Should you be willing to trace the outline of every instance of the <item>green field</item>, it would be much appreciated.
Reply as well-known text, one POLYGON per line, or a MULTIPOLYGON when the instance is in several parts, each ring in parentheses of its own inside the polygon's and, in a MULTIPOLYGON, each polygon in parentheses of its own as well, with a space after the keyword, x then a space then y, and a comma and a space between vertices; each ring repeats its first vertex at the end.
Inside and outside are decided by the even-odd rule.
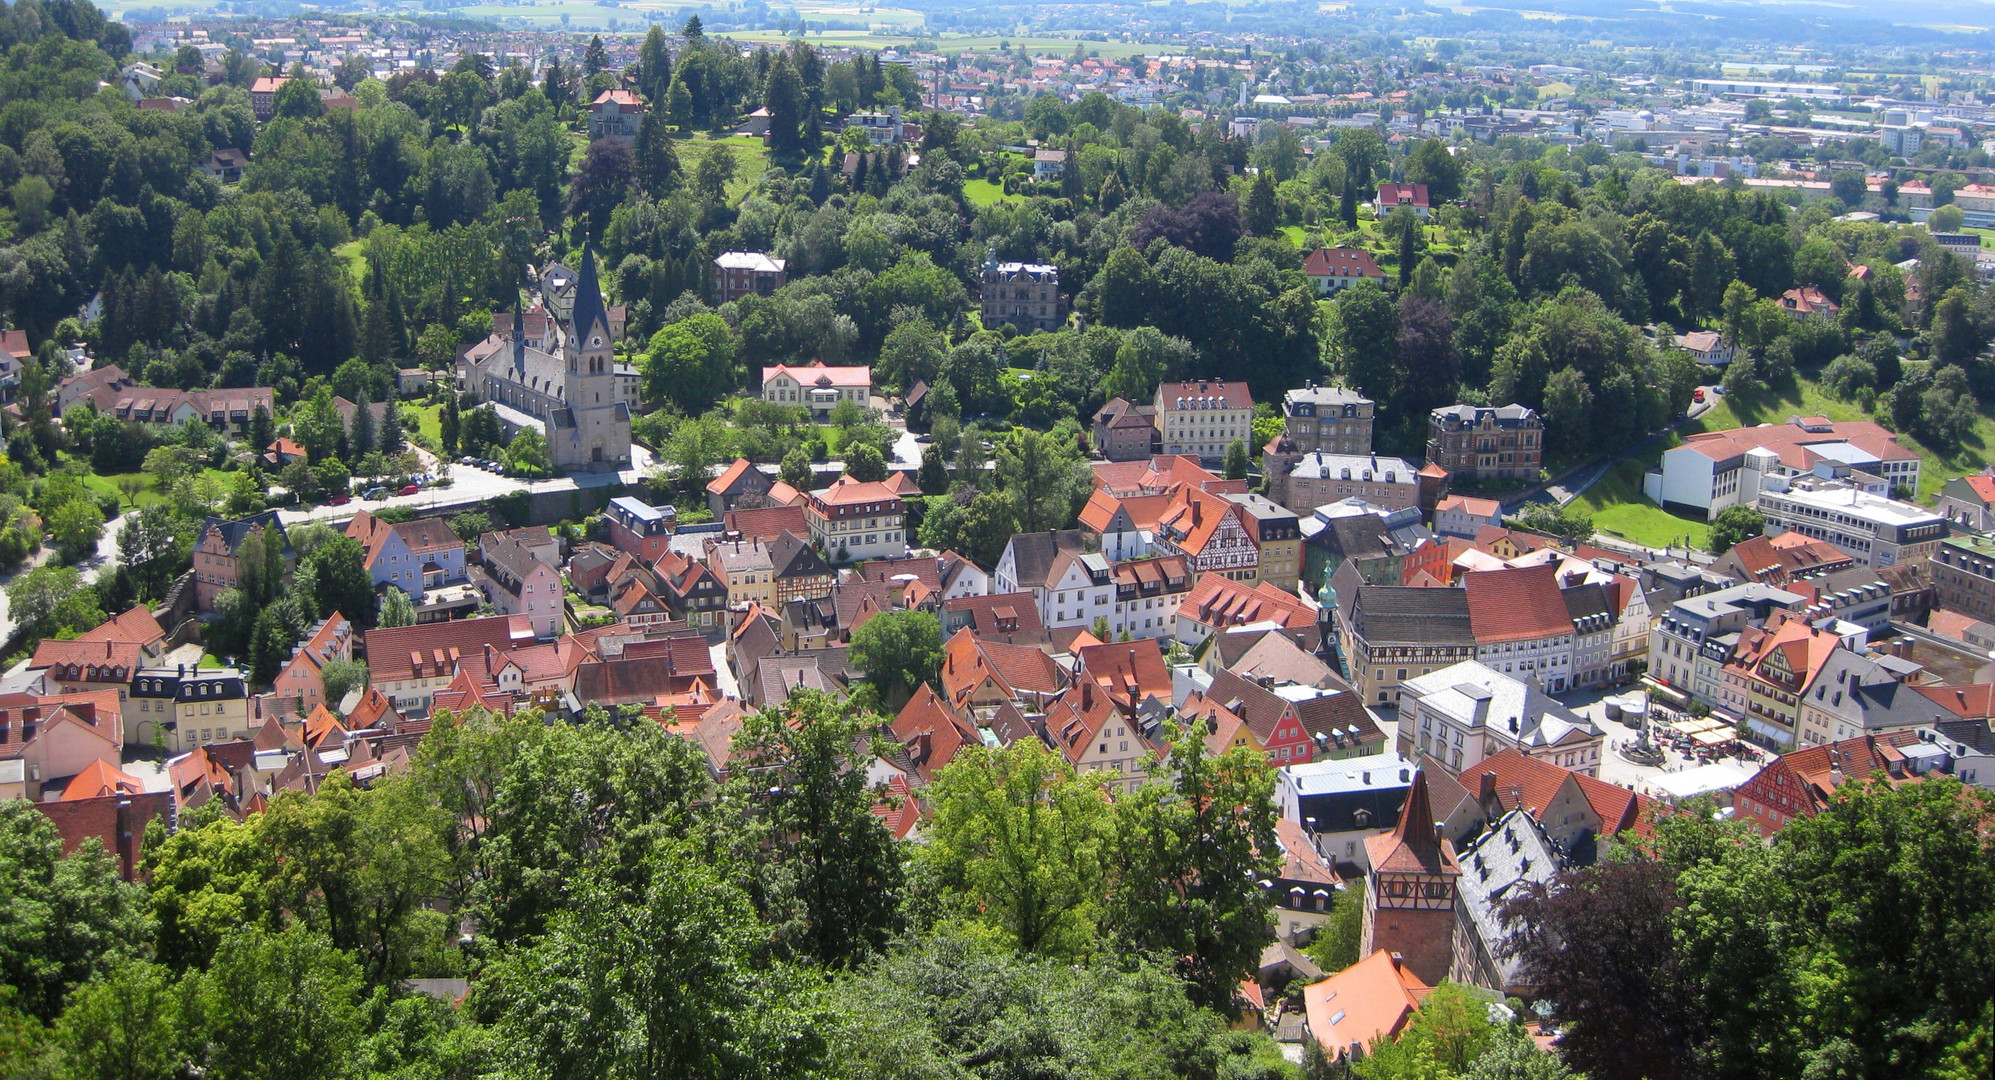
POLYGON ((701 161, 718 145, 726 145, 734 155, 736 163, 735 175, 726 187, 727 195, 730 201, 737 201, 759 184, 768 164, 768 151, 760 138, 751 136, 727 136, 717 139, 702 135, 677 142, 675 148, 685 174, 690 175, 701 161))
POLYGON ((404 415, 414 414, 417 422, 412 429, 425 436, 435 445, 441 445, 441 427, 440 423, 441 405, 415 405, 404 403, 402 407, 404 415))
POLYGON ((1599 531, 1645 546, 1659 548, 1682 544, 1687 534, 1692 545, 1701 548, 1708 542, 1709 527, 1705 522, 1670 514, 1648 502, 1642 495, 1642 475, 1648 463, 1625 459, 1571 504, 1589 513, 1599 531))
POLYGON ((1024 201, 1027 197, 1021 194, 1005 195, 1001 183, 978 179, 974 179, 964 183, 964 199, 973 206, 980 208, 1008 201, 1024 201))
MULTIPOLYGON (((117 497, 125 508, 143 507, 164 501, 166 496, 159 488, 157 479, 152 475, 141 472, 101 475, 93 473, 85 477, 85 484, 93 492, 117 497), (142 485, 133 499, 128 501, 121 483, 128 479, 136 479, 142 485)), ((214 469, 205 469, 204 473, 225 485, 234 483, 235 474, 214 469)))

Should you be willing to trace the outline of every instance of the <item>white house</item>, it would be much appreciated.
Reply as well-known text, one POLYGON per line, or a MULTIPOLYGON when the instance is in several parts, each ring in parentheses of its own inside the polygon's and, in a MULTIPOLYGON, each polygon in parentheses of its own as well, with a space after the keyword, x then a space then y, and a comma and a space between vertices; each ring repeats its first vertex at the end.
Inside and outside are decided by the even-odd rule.
POLYGON ((1517 678, 1499 673, 1484 664, 1470 660, 1404 682, 1401 686, 1397 751, 1403 756, 1428 755, 1458 774, 1476 767, 1484 758, 1512 749, 1597 778, 1604 732, 1592 722, 1517 678))

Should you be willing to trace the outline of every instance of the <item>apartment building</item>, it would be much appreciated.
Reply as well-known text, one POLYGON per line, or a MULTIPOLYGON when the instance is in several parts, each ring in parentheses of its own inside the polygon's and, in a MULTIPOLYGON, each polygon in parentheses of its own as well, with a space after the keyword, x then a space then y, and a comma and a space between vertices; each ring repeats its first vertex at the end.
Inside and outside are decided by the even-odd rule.
POLYGON ((812 539, 834 563, 905 555, 907 546, 904 530, 904 503, 885 483, 857 481, 848 475, 826 488, 810 492, 805 504, 805 515, 812 539))
POLYGON ((1764 621, 1775 611, 1799 609, 1808 599, 1802 595, 1759 583, 1748 583, 1688 597, 1669 606, 1650 633, 1649 676, 1665 697, 1674 697, 1681 706, 1694 699, 1716 706, 1724 700, 1723 669, 1745 630, 1764 621))
POLYGON ((1536 411, 1515 403, 1499 407, 1459 405, 1433 409, 1428 423, 1427 463, 1439 466, 1456 478, 1473 480, 1534 481, 1539 477, 1542 461, 1544 424, 1536 411))
POLYGON ((1932 577, 1936 602, 1941 608, 1986 621, 1995 621, 1995 540, 1979 535, 1950 536, 1940 542, 1927 564, 1932 577))
POLYGON ((1219 379, 1161 383, 1154 402, 1163 455, 1186 455, 1203 460, 1218 460, 1224 456, 1229 446, 1236 441, 1246 444, 1252 440, 1253 403, 1246 382, 1219 379))
POLYGON ((1899 444, 1897 435, 1871 421, 1834 422, 1822 417, 1795 417, 1784 423, 1695 434, 1663 453, 1659 465, 1644 475, 1644 496, 1672 512, 1698 514, 1710 519, 1730 505, 1755 505, 1768 478, 1802 476, 1822 467, 1875 478, 1885 495, 1896 489, 1918 490, 1921 462, 1917 453, 1899 444))
POLYGON ((1396 750, 1403 757, 1416 760, 1422 755, 1435 759, 1459 775, 1472 770, 1487 758, 1512 749, 1597 778, 1605 731, 1523 680, 1497 671, 1483 663, 1473 661, 1455 665, 1409 680, 1402 686, 1396 750))

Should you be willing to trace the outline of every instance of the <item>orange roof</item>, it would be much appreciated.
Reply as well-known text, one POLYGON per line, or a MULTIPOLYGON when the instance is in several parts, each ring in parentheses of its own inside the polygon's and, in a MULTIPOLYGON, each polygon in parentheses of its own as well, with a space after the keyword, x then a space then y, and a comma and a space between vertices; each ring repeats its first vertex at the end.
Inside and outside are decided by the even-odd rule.
POLYGON ((1078 669, 1126 706, 1133 707, 1150 695, 1167 702, 1172 696, 1172 681, 1156 638, 1144 638, 1122 643, 1100 643, 1074 648, 1078 669))
POLYGON ((1843 645, 1837 634, 1821 631, 1799 618, 1788 618, 1786 612, 1777 612, 1763 627, 1748 627, 1742 632, 1732 659, 1725 664, 1726 671, 1779 684, 1784 693, 1797 694, 1810 687, 1833 652, 1843 645), (1767 665, 1777 652, 1780 658, 1776 667, 1784 665, 1799 681, 1790 686, 1776 672, 1767 670, 1767 665))
POLYGON ((1995 503, 1995 476, 1984 474, 1976 474, 1961 478, 1984 503, 1995 503))
POLYGON ((141 781, 99 758, 75 776, 62 792, 61 801, 71 801, 108 796, 140 794, 144 790, 141 781))
POLYGON ((1405 965, 1382 948, 1352 966, 1304 989, 1309 1032, 1320 1042, 1326 1055, 1334 1060, 1367 1050, 1377 1039, 1395 1039, 1432 988, 1418 980, 1405 965))
POLYGON ((1572 619, 1558 586, 1557 569, 1549 564, 1528 567, 1470 572, 1463 577, 1472 634, 1479 644, 1540 639, 1573 633, 1572 619))
POLYGON ((737 458, 724 472, 706 485, 706 491, 716 494, 724 494, 731 490, 744 476, 755 468, 752 462, 745 458, 737 458))
POLYGON ((1390 832, 1365 838, 1365 847, 1373 871, 1438 875, 1459 875, 1452 843, 1438 834, 1428 790, 1425 768, 1415 770, 1411 786, 1394 829, 1390 832))
POLYGON ((821 363, 795 366, 779 364, 762 368, 762 383, 766 384, 779 375, 787 374, 802 386, 847 387, 871 387, 870 368, 865 366, 828 366, 821 363))
POLYGON ((1995 682, 1962 686, 1914 686, 1913 689, 1959 717, 1967 719, 1984 719, 1995 715, 1995 682))
POLYGON ((1497 500, 1454 494, 1441 498, 1436 507, 1437 512, 1459 510, 1477 517, 1496 519, 1501 513, 1501 503, 1497 500))
POLYGON ((72 640, 82 641, 107 641, 132 642, 144 646, 159 642, 165 637, 163 629, 147 608, 141 605, 112 618, 72 640))
POLYGON ((1503 811, 1522 808, 1535 817, 1550 805, 1567 782, 1576 784, 1583 799, 1601 820, 1601 834, 1610 837, 1628 829, 1645 835, 1649 828, 1647 810, 1651 801, 1645 796, 1511 748, 1486 758, 1457 776, 1462 786, 1473 792, 1479 790, 1481 773, 1494 773, 1497 801, 1503 811))
POLYGON ((891 726, 895 736, 907 751, 910 762, 923 780, 932 783, 938 771, 952 762, 965 746, 981 746, 981 738, 955 715, 932 687, 924 682, 895 717, 891 726))
POLYGON ((846 474, 826 488, 810 492, 810 499, 823 506, 836 507, 859 505, 870 503, 897 503, 901 496, 881 482, 861 482, 846 474))
POLYGON ((1251 586, 1216 573, 1207 573, 1199 578, 1178 608, 1178 613, 1204 625, 1220 627, 1270 621, 1291 629, 1315 625, 1316 613, 1295 596, 1268 582, 1260 582, 1251 586))

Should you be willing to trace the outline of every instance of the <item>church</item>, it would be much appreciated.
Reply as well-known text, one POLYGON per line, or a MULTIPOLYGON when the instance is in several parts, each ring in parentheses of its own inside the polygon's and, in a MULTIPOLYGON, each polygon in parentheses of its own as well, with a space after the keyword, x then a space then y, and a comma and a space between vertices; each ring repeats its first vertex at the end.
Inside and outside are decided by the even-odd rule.
POLYGON ((510 334, 498 333, 466 352, 458 363, 459 388, 495 410, 508 437, 529 426, 544 432, 554 468, 563 471, 626 469, 631 463, 631 410, 612 350, 614 338, 610 314, 601 294, 593 249, 586 248, 566 318, 553 317, 550 334, 540 338, 527 332, 523 311, 515 310, 510 334))

